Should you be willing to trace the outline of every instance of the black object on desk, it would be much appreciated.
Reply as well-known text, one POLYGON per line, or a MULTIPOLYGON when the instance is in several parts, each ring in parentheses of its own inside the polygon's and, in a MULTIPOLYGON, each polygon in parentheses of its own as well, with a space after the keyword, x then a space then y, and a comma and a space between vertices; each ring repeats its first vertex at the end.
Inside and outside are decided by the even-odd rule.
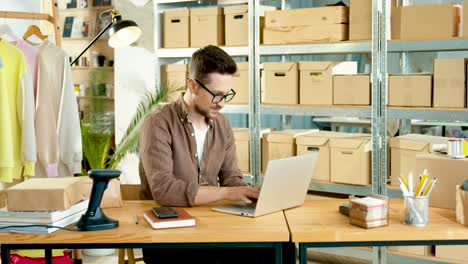
POLYGON ((116 170, 94 169, 87 172, 89 177, 93 179, 93 184, 88 207, 86 213, 81 216, 80 220, 76 223, 76 227, 81 231, 90 231, 108 229, 116 228, 119 224, 118 220, 115 220, 107 217, 103 212, 100 206, 104 192, 107 188, 108 184, 111 179, 119 177, 122 171, 116 170))

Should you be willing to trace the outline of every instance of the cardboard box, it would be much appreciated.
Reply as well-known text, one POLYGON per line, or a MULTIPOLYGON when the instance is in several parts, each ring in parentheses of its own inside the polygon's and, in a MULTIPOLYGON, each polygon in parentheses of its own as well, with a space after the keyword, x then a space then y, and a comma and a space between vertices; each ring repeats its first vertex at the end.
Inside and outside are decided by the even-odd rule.
POLYGON ((168 64, 161 66, 161 83, 171 91, 178 90, 178 91, 173 93, 167 101, 174 101, 179 97, 181 93, 185 91, 186 83, 188 76, 188 64, 168 64))
POLYGON ((270 160, 285 158, 289 157, 296 156, 296 142, 295 140, 297 136, 306 134, 311 133, 315 133, 319 130, 307 130, 303 129, 299 130, 290 129, 292 130, 275 131, 268 133, 263 134, 262 141, 262 172, 263 174, 266 170, 269 159, 270 160))
POLYGON ((371 105, 371 90, 370 75, 364 74, 359 75, 337 75, 333 76, 333 105, 371 105))
POLYGON ((338 138, 357 137, 362 136, 361 134, 343 133, 337 132, 323 131, 319 131, 319 132, 302 135, 296 137, 297 156, 302 155, 308 154, 312 152, 319 152, 319 156, 316 167, 314 173, 312 177, 313 180, 330 181, 330 165, 331 161, 330 156, 330 148, 329 143, 331 138, 338 138))
POLYGON ((311 26, 292 27, 274 28, 264 28, 263 33, 263 44, 269 45, 288 44, 304 44, 318 42, 336 42, 348 39, 348 24, 337 24, 335 25, 311 26))
POLYGON ((448 246, 436 245, 435 248, 435 257, 450 260, 454 260, 462 262, 466 262, 468 258, 468 245, 452 245, 448 246))
POLYGON ((358 185, 367 185, 371 184, 371 156, 372 144, 369 136, 361 136, 363 137, 349 138, 330 138, 330 149, 331 171, 330 180, 333 182, 358 185))
POLYGON ((372 0, 350 0, 349 17, 349 40, 370 40, 372 35, 372 0))
POLYGON ((344 6, 333 6, 329 7, 306 8, 272 11, 266 12, 265 17, 264 40, 263 44, 283 44, 308 43, 320 41, 323 42, 331 42, 344 40, 348 39, 348 7, 344 6))
POLYGON ((468 170, 468 159, 452 159, 445 155, 433 153, 434 154, 416 155, 416 163, 415 170, 421 172, 425 169, 427 169, 430 176, 438 178, 437 184, 430 195, 429 207, 434 207, 450 209, 454 210, 456 207, 456 185, 460 185, 467 177, 466 173, 468 170))
MULTIPOLYGON (((248 5, 237 5, 235 6, 228 6, 224 7, 225 23, 225 46, 248 46, 248 42, 249 38, 248 33, 248 5)), ((264 15, 266 11, 271 11, 276 10, 276 7, 268 6, 260 5, 260 43, 263 43, 263 35, 264 19, 264 15)))
POLYGON ((298 72, 297 63, 293 62, 268 62, 263 64, 263 72, 264 84, 261 91, 262 95, 261 97, 262 103, 295 105, 299 103, 298 72))
POLYGON ((308 62, 299 62, 298 66, 300 74, 299 93, 299 100, 300 104, 321 105, 332 105, 333 101, 333 75, 338 74, 353 74, 357 73, 357 62, 339 62, 317 61, 310 61, 308 62))
POLYGON ((445 107, 462 108, 466 107, 467 94, 466 89, 466 59, 462 58, 457 58, 453 59, 434 59, 434 88, 433 107, 445 107))
POLYGON ((186 9, 182 10, 168 10, 164 11, 163 16, 163 48, 185 48, 190 47, 189 18, 189 10, 186 9), (178 34, 174 34, 175 31, 178 34))
POLYGON ((249 129, 247 128, 232 128, 233 132, 235 141, 236 150, 236 154, 238 162, 239 169, 244 173, 246 173, 250 172, 250 156, 249 133, 249 129))
POLYGON ((190 9, 190 47, 203 47, 207 45, 215 45, 220 46, 224 44, 224 25, 223 8, 219 7, 211 7, 207 8, 198 8, 190 9))
POLYGON ((428 74, 419 74, 417 75, 389 75, 388 102, 389 107, 390 106, 423 107, 431 107, 432 101, 432 75, 428 74))
POLYGON ((397 7, 392 7, 392 39, 413 40, 447 39, 458 36, 459 10, 452 4, 434 4, 430 5, 417 5, 397 7))
POLYGON ((392 246, 387 248, 390 251, 394 251, 407 254, 424 256, 428 256, 432 255, 432 246, 392 246))
POLYGON ((468 37, 468 1, 464 1, 462 5, 462 9, 461 26, 461 37, 466 38, 468 37))
POLYGON ((248 73, 249 66, 249 62, 237 62, 237 72, 232 76, 233 84, 233 89, 235 90, 236 94, 232 101, 229 102, 229 104, 249 104, 249 71, 248 73))
POLYGON ((407 176, 411 173, 416 176, 423 172, 415 170, 416 160, 416 155, 421 154, 428 154, 433 152, 432 148, 434 144, 446 144, 448 138, 427 135, 411 134, 390 138, 389 143, 391 150, 391 166, 390 170, 391 180, 391 185, 395 186, 399 186, 400 184, 397 178, 401 175, 407 176))
MULTIPOLYGON (((105 191, 101 203, 100 208, 111 208, 122 207, 123 205, 119 179, 111 179, 105 191)), ((93 182, 91 178, 85 176, 83 177, 79 177, 81 181, 83 197, 90 198, 92 187, 93 182)))
POLYGON ((69 208, 84 198, 82 191, 81 179, 78 177, 67 177, 65 178, 31 178, 6 190, 7 204, 7 210, 12 211, 41 211, 64 210, 69 208))

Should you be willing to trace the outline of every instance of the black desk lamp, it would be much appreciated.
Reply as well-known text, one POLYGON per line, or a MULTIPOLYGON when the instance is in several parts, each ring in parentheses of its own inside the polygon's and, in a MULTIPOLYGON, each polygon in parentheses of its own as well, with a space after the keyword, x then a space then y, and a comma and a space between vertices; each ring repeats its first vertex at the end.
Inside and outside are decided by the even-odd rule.
POLYGON ((94 37, 91 41, 85 48, 70 64, 70 66, 77 62, 80 57, 107 31, 109 28, 109 38, 108 42, 109 46, 115 48, 120 47, 124 47, 129 45, 136 41, 140 36, 142 31, 134 21, 128 20, 122 20, 122 16, 120 12, 114 9, 110 9, 112 10, 107 10, 101 13, 99 17, 102 18, 103 14, 110 12, 111 22, 94 37))

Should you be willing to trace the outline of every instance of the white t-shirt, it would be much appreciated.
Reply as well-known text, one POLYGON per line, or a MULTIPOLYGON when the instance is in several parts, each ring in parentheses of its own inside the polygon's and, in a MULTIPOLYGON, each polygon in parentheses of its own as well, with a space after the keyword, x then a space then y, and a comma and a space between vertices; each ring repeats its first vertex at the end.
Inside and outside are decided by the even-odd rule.
POLYGON ((206 128, 201 130, 194 127, 194 131, 197 148, 198 163, 199 165, 201 164, 203 149, 204 144, 206 135, 207 132, 209 127, 207 126, 206 128))

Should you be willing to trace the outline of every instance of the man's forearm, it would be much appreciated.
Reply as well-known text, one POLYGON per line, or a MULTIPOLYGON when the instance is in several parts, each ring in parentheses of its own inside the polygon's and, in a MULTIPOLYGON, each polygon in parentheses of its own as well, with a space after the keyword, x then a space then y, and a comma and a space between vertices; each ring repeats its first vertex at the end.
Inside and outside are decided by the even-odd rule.
POLYGON ((205 186, 200 186, 194 200, 194 205, 201 205, 210 203, 225 199, 225 194, 226 190, 225 187, 205 186))

